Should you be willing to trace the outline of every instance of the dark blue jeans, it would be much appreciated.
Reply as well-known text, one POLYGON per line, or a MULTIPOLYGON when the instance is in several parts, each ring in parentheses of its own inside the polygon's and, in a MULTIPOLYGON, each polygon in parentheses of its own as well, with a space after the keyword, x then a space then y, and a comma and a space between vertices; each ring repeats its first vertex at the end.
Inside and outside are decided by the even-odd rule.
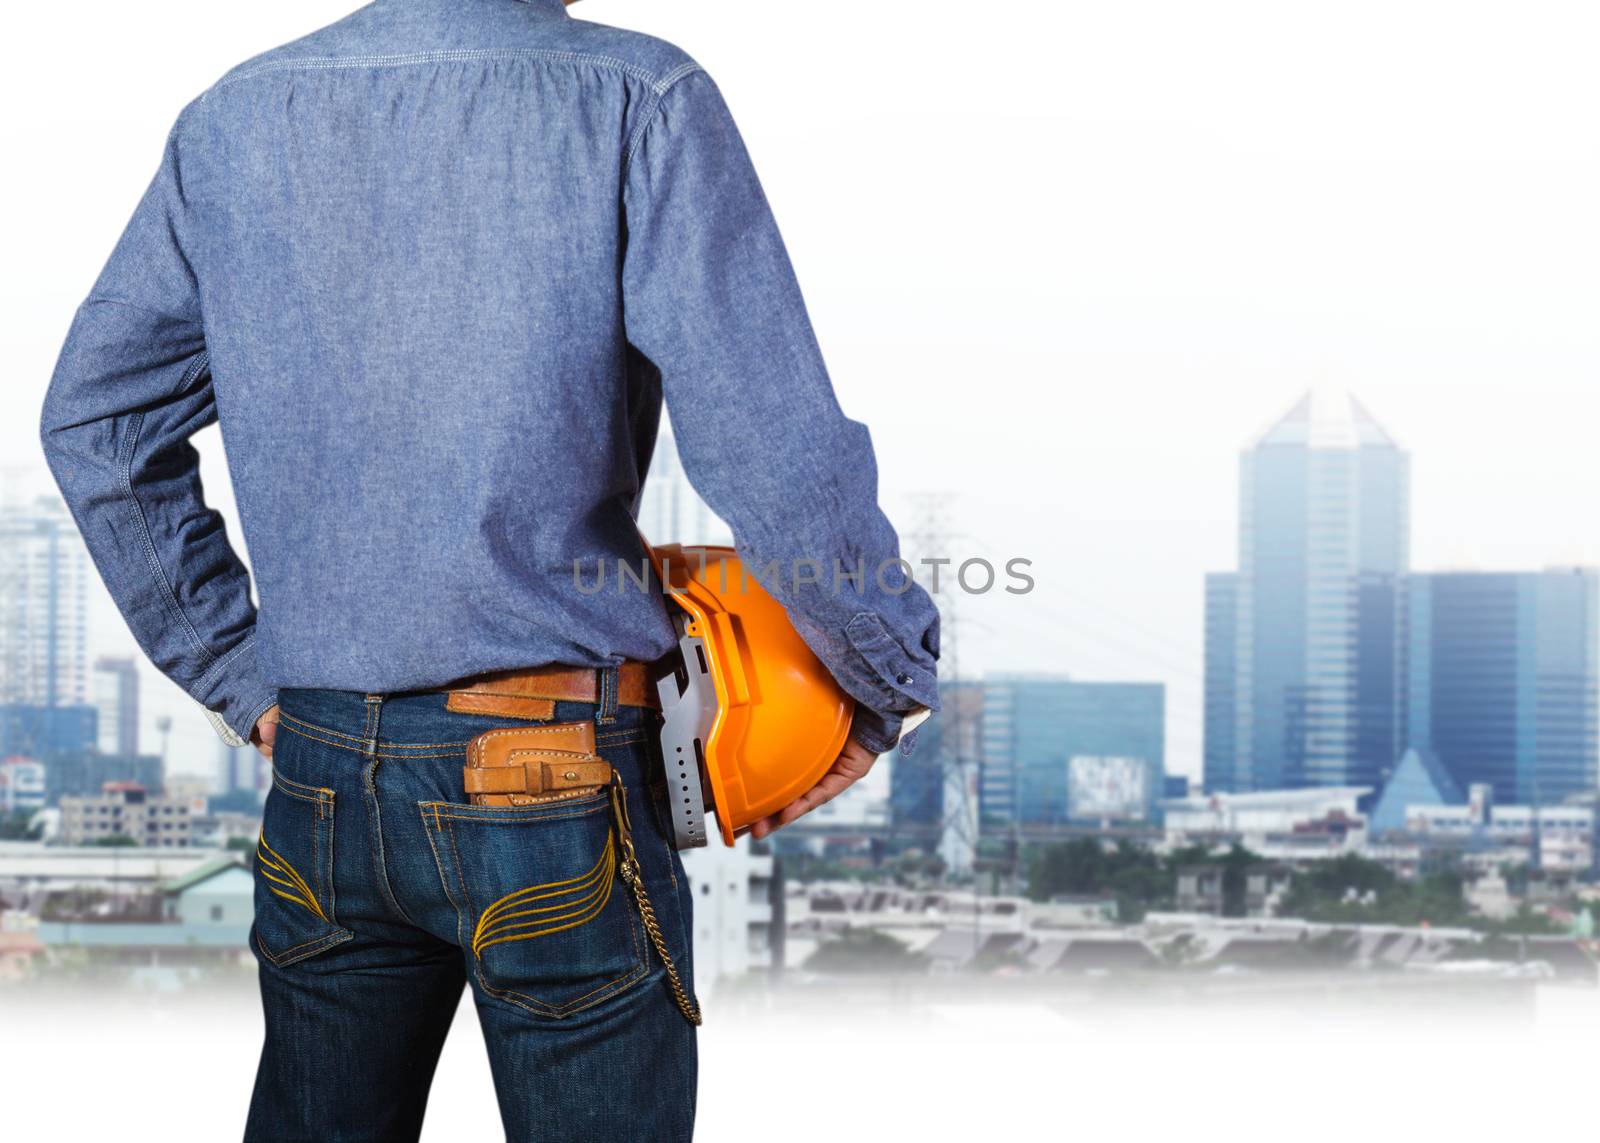
MULTIPOLYGON (((692 1134, 696 1076, 695 1031, 676 1005, 634 900, 609 855, 616 818, 607 795, 519 808, 469 806, 461 783, 466 744, 477 733, 518 722, 449 712, 442 694, 375 695, 286 689, 256 869, 256 917, 250 942, 259 962, 266 1037, 245 1135, 250 1143, 416 1140, 438 1056, 465 983, 473 990, 508 1140, 688 1140, 692 1134)), ((690 986, 690 889, 666 829, 654 711, 562 702, 555 721, 596 720, 597 750, 623 778, 642 876, 672 955, 690 986)))

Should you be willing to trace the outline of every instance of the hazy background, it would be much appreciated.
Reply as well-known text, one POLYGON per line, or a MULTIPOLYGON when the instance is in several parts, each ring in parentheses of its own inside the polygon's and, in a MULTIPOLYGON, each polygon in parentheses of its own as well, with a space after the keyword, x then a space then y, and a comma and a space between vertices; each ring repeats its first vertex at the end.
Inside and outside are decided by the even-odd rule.
MULTIPOLYGON (((1600 154, 1594 127, 1600 77, 1593 60, 1600 15, 1591 4, 960 3, 926 0, 827 5, 696 0, 585 0, 578 15, 650 31, 685 45, 717 77, 739 119, 791 247, 843 404, 874 429, 887 508, 903 521, 910 492, 947 490, 965 551, 1034 558, 1043 612, 1003 596, 969 606, 962 668, 1060 669, 1082 677, 1154 679, 1169 684, 1169 773, 1198 773, 1201 572, 1233 565, 1236 449, 1313 383, 1349 387, 1415 455, 1415 566, 1529 567, 1600 558, 1594 378, 1600 366, 1600 154)), ((2 188, 6 260, 3 348, 12 376, 0 396, 0 452, 7 466, 36 464, 36 410, 64 331, 151 174, 176 111, 236 61, 342 16, 344 0, 280 0, 276 4, 85 0, 71 5, 28 5, 7 17, 19 48, 0 80, 12 174, 2 188)), ((173 745, 211 734, 183 697, 162 687, 146 711, 179 713, 173 745)), ((229 503, 222 466, 211 464, 213 496, 229 503)))
MULTIPOLYGON (((1234 563, 1236 450, 1313 384, 1349 387, 1414 455, 1414 567, 1530 567, 1600 558, 1600 450, 1596 450, 1600 220, 1599 71, 1593 65, 1600 14, 1591 4, 974 3, 927 0, 824 5, 697 0, 585 0, 578 16, 650 31, 685 45, 718 79, 739 119, 793 253, 843 404, 874 429, 887 509, 905 525, 913 492, 947 491, 956 553, 1035 559, 1036 595, 963 601, 962 669, 1057 669, 1083 678, 1154 679, 1169 685, 1168 772, 1199 774, 1201 573, 1234 563)), ((66 327, 153 171, 175 113, 234 62, 342 16, 345 0, 281 0, 271 5, 192 0, 26 5, 7 16, 15 48, 0 81, 11 175, 0 188, 6 259, 3 350, 12 377, 0 394, 0 455, 8 468, 37 466, 36 410, 66 327)), ((212 733, 188 701, 165 684, 150 688, 145 717, 175 713, 174 755, 212 733)), ((215 432, 206 435, 210 493, 232 510, 215 432)))
MULTIPOLYGON (((1202 572, 1234 566, 1237 450, 1315 384, 1350 388, 1413 456, 1413 568, 1513 568, 1600 561, 1597 304, 1600 300, 1600 70, 1594 66, 1600 10, 1585 3, 1010 3, 886 0, 861 5, 703 0, 585 0, 578 16, 648 30, 683 44, 715 75, 739 119, 790 246, 844 406, 873 427, 890 515, 908 526, 917 493, 946 493, 951 554, 1033 558, 1036 594, 958 600, 962 670, 1051 670, 1168 685, 1168 772, 1199 775, 1202 572)), ((720 1017, 705 1030, 705 1138, 859 1138, 866 1120, 930 1137, 1128 1129, 1201 1139, 1347 1138, 1353 1131, 1465 1137, 1584 1130, 1598 1014, 1593 997, 1563 992, 1514 1015, 1489 1055, 1431 1014, 1274 1011, 1184 1022, 1172 1012, 1109 1030, 1075 1014, 997 1006, 773 1026, 720 1017), (765 1101, 775 1076, 790 1104, 765 1101)), ((9 10, 1 145, 10 159, 0 193, 4 259, 0 469, 24 485, 38 475, 37 408, 66 328, 151 175, 176 112, 235 62, 342 16, 345 0, 79 2, 9 10)), ((235 997, 164 1008, 91 1000, 8 1012, 0 1072, 39 1078, 6 1114, 23 1136, 91 1137, 87 1128, 239 1121, 260 1036, 254 1003, 235 997), (91 1038, 108 1057, 175 1062, 156 1085, 145 1067, 113 1069, 82 1090, 82 1045, 91 1038)), ((436 1138, 493 1137, 496 1120, 476 1032, 464 1023, 446 1053, 431 1127, 436 1138)), ((211 765, 213 733, 187 698, 149 674, 144 719, 173 715, 173 768, 211 765)), ((210 494, 232 514, 216 432, 203 440, 210 494)), ((132 648, 102 599, 91 654, 132 648)))

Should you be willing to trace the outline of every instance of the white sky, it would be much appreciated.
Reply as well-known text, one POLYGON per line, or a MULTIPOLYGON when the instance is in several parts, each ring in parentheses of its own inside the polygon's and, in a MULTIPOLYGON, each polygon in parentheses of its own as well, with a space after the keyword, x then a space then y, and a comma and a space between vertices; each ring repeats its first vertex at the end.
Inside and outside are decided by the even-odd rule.
MULTIPOLYGON (((783 225, 845 408, 874 427, 887 508, 907 528, 912 492, 946 492, 959 554, 1032 557, 1038 592, 963 604, 962 669, 1037 669, 1169 683, 1170 769, 1194 772, 1199 760, 1201 573, 1233 564, 1237 448, 1313 383, 1349 387, 1414 454, 1414 564, 1524 568, 1600 558, 1596 302, 1600 293, 1600 72, 1592 64, 1600 15, 1588 4, 1034 2, 995 4, 894 0, 832 5, 712 0, 585 0, 580 16, 654 32, 685 45, 718 78, 741 124, 783 225)), ((66 326, 151 174, 175 112, 235 61, 339 17, 348 5, 310 0, 220 5, 200 0, 25 5, 7 17, 13 45, 4 73, 4 351, 13 378, 0 394, 0 465, 36 466, 36 409, 66 326)), ((212 734, 200 718, 152 684, 150 707, 182 712, 173 740, 177 769, 208 765, 212 734)), ((212 434, 207 469, 219 500, 228 500, 212 434)), ((96 633, 106 650, 127 642, 111 616, 96 633)))

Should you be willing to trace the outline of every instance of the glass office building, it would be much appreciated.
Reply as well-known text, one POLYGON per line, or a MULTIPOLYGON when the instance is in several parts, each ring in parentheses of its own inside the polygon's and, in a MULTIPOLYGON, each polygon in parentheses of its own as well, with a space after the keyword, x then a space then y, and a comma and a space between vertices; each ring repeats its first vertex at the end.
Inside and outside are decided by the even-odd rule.
POLYGON ((1237 573, 1208 573, 1205 583, 1204 705, 1203 714, 1203 789, 1230 791, 1249 788, 1245 775, 1238 771, 1237 727, 1238 587, 1237 573))
POLYGON ((1093 823, 1104 821, 1154 821, 1165 778, 1165 689, 1161 683, 1080 682, 1062 677, 1011 675, 985 679, 981 736, 980 811, 985 829, 1093 823))
POLYGON ((1448 572, 1413 576, 1409 582, 1406 733, 1411 745, 1435 753, 1460 788, 1487 782, 1497 802, 1541 806, 1594 790, 1600 775, 1600 737, 1597 733, 1597 616, 1600 612, 1600 572, 1590 567, 1525 573, 1448 572))
POLYGON ((1399 669, 1408 559, 1409 457, 1366 411, 1349 396, 1317 394, 1305 397, 1241 455, 1239 568, 1207 580, 1205 783, 1210 790, 1237 792, 1319 786, 1376 785, 1400 755, 1402 682, 1399 669))

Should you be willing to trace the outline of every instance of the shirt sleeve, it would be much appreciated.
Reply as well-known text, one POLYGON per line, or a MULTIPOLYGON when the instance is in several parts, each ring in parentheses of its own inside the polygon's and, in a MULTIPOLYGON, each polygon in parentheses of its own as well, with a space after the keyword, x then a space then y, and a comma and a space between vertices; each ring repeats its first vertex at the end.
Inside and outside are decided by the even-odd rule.
POLYGON ((696 68, 665 89, 641 126, 629 160, 624 191, 627 240, 623 279, 627 339, 657 366, 685 471, 693 486, 732 529, 741 558, 780 599, 805 641, 859 704, 853 733, 864 746, 882 753, 893 745, 903 715, 922 707, 937 709, 938 612, 900 562, 897 535, 877 503, 877 470, 868 430, 844 416, 836 399, 781 237, 738 130, 715 84, 696 68))
POLYGON ((229 542, 223 521, 205 502, 192 436, 217 419, 195 271, 183 249, 191 212, 185 194, 177 126, 167 140, 161 165, 87 300, 78 309, 52 378, 42 413, 41 434, 46 459, 106 586, 138 642, 158 668, 204 706, 223 740, 237 745, 248 738, 256 720, 277 698, 261 675, 254 644, 255 615, 248 574, 229 542))

